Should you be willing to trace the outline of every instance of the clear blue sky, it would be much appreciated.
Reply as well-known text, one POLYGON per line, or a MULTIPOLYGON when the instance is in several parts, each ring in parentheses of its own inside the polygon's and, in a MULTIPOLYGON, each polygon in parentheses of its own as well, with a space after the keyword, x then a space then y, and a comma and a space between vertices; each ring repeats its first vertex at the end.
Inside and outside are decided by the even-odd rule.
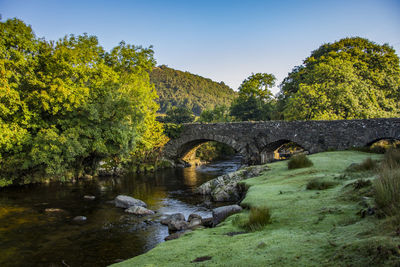
POLYGON ((52 0, 0 0, 0 13, 4 21, 9 18, 16 17, 31 25, 38 37, 44 37, 48 40, 54 40, 71 33, 78 34, 86 33, 98 36, 101 45, 109 50, 123 40, 131 44, 147 46, 153 45, 158 65, 165 64, 174 68, 191 72, 218 81, 223 81, 234 89, 253 72, 273 73, 278 79, 278 83, 297 65, 323 43, 336 41, 344 37, 358 36, 367 38, 380 44, 388 43, 394 47, 399 55, 400 47, 400 0, 354 0, 316 1, 312 0, 274 1, 199 0, 195 1, 185 0, 178 1, 126 0, 93 1, 79 0, 60 1, 52 0))

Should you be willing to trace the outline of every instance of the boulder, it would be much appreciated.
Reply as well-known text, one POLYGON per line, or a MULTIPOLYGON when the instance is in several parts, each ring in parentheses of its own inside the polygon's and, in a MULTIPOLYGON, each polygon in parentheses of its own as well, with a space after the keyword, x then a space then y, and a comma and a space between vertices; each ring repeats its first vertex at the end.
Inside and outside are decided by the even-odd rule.
POLYGON ((116 207, 123 208, 127 209, 128 208, 132 206, 136 206, 147 207, 146 203, 138 199, 136 199, 132 197, 123 195, 120 195, 116 197, 114 201, 116 207))
POLYGON ((160 223, 166 225, 167 225, 172 221, 185 221, 185 217, 184 216, 182 213, 174 213, 176 214, 168 215, 164 218, 162 219, 160 223))
POLYGON ((209 228, 213 227, 213 218, 211 217, 207 218, 203 218, 202 221, 202 225, 205 227, 209 227, 209 228))
POLYGON ((188 227, 188 228, 192 229, 202 225, 202 221, 201 218, 194 218, 189 222, 188 227))
POLYGON ((215 226, 221 222, 229 216, 236 213, 240 212, 242 209, 243 208, 238 205, 228 205, 230 206, 225 206, 216 208, 212 210, 213 220, 213 226, 215 226))
POLYGON ((125 212, 128 213, 136 215, 150 215, 154 214, 154 211, 148 209, 140 206, 132 206, 127 209, 125 209, 125 212))
POLYGON ((167 241, 180 238, 183 235, 188 232, 192 232, 189 230, 187 231, 181 232, 177 232, 170 235, 164 238, 165 241, 167 241))
POLYGON ((246 167, 238 171, 229 173, 218 177, 203 184, 197 188, 195 192, 204 195, 210 195, 213 201, 219 202, 226 201, 236 201, 240 200, 243 190, 238 184, 240 181, 260 175, 264 171, 269 170, 269 167, 265 165, 254 166, 246 167))
POLYGON ((196 218, 201 220, 202 218, 200 215, 196 214, 192 213, 194 214, 190 214, 188 218, 188 222, 190 222, 194 219, 196 218))
POLYGON ((188 222, 184 221, 170 221, 168 224, 168 230, 171 231, 177 231, 186 230, 188 228, 189 224, 188 222))

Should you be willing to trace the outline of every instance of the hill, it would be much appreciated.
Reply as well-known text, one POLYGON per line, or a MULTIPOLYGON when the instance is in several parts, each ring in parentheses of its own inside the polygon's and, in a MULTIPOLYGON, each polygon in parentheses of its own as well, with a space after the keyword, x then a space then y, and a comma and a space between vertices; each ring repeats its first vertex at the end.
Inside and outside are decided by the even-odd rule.
POLYGON ((222 82, 218 83, 207 78, 187 72, 176 70, 163 65, 154 68, 150 75, 151 82, 155 85, 156 90, 159 96, 160 113, 165 113, 167 109, 173 106, 184 106, 193 111, 194 115, 199 115, 205 109, 215 108, 214 106, 223 104, 228 105, 231 103, 236 94, 236 92, 222 82))

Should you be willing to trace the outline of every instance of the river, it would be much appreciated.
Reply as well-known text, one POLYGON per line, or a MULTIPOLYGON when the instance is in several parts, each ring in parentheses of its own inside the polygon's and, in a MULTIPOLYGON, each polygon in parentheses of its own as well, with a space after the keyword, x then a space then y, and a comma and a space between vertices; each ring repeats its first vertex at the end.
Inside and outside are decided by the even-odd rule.
POLYGON ((0 189, 0 266, 104 266, 142 254, 154 247, 168 236, 168 228, 159 223, 160 215, 181 212, 187 218, 189 214, 196 213, 204 217, 210 217, 214 204, 208 202, 201 196, 193 194, 193 189, 203 183, 224 173, 237 170, 240 165, 240 157, 233 157, 232 159, 201 166, 181 169, 169 169, 154 173, 129 175, 117 178, 113 177, 106 177, 72 183, 55 183, 14 187, 0 189), (124 213, 123 209, 116 208, 109 202, 120 194, 128 195, 145 201, 150 209, 156 211, 156 215, 149 217, 139 217, 124 213), (81 224, 74 223, 71 219, 76 216, 87 216, 87 221, 81 224), (96 200, 85 200, 84 195, 94 195, 96 200))

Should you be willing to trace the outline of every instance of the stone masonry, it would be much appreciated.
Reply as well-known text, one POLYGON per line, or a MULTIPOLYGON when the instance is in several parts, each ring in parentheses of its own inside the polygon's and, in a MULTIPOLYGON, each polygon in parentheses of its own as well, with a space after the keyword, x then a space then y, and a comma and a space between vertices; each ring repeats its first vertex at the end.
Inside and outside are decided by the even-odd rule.
POLYGON ((184 124, 182 132, 178 138, 170 140, 166 145, 163 152, 165 157, 172 160, 177 160, 182 158, 194 148, 207 141, 215 141, 227 144, 233 148, 242 155, 245 163, 252 164, 258 164, 267 162, 267 155, 275 150, 285 143, 292 141, 298 144, 310 153, 315 153, 330 150, 344 150, 353 147, 363 147, 381 139, 396 139, 400 140, 400 118, 389 118, 385 119, 346 120, 326 121, 295 121, 291 122, 283 121, 249 122, 201 124, 203 123, 184 124))

